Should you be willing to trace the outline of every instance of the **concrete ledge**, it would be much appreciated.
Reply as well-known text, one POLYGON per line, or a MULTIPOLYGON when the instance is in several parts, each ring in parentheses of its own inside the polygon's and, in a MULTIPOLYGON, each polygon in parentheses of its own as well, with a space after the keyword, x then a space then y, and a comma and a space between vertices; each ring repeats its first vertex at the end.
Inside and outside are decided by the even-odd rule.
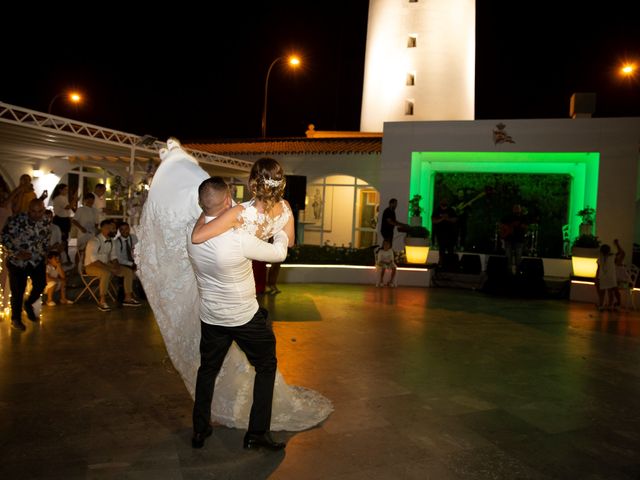
MULTIPOLYGON (((375 267, 371 266, 336 265, 286 264, 282 264, 278 280, 281 283, 335 283, 372 285, 376 283, 375 267)), ((432 286, 432 281, 433 270, 425 268, 400 267, 397 272, 396 279, 398 286, 414 286, 427 287, 432 286)), ((571 261, 566 259, 543 259, 546 277, 569 278, 571 271, 571 261)), ((483 272, 485 269, 490 255, 470 253, 466 255, 480 255, 483 272)), ((438 263, 438 251, 429 253, 428 263, 438 263)))
POLYGON ((583 280, 571 280, 570 293, 570 300, 573 301, 591 303, 597 304, 598 300, 597 292, 593 281, 583 280))
MULTIPOLYGON (((593 281, 572 279, 571 281, 570 294, 570 301, 583 302, 597 304, 598 300, 597 292, 593 281)), ((620 291, 621 295, 622 308, 629 308, 631 304, 627 288, 620 291)), ((633 293, 636 305, 640 305, 638 297, 640 290, 639 288, 634 288, 633 293)))
MULTIPOLYGON (((356 284, 367 284, 376 285, 376 269, 372 266, 326 265, 282 264, 278 279, 278 283, 333 283, 356 284)), ((398 286, 415 286, 426 287, 430 286, 432 270, 424 268, 399 267, 396 274, 396 281, 398 286)))

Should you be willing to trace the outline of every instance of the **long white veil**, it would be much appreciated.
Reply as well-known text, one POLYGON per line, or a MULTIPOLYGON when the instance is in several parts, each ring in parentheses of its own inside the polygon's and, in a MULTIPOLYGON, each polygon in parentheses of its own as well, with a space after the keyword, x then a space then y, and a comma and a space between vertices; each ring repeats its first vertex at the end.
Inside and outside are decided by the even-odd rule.
POLYGON ((189 228, 202 212, 198 204, 198 185, 209 176, 198 164, 196 160, 180 148, 179 144, 168 141, 169 150, 161 151, 161 162, 154 176, 147 200, 144 204, 140 224, 137 228, 139 243, 136 252, 139 276, 161 332, 169 355, 192 397, 195 391, 195 379, 200 360, 199 355, 200 326, 199 315, 199 297, 194 274, 186 250, 186 241, 189 228))

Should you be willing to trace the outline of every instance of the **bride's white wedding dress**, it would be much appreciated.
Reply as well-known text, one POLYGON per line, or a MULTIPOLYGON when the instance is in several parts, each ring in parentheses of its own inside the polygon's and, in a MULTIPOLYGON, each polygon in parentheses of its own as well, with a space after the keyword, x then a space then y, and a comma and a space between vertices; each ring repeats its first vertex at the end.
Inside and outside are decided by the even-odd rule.
MULTIPOLYGON (((199 347, 200 336, 199 299, 195 277, 186 250, 186 242, 194 224, 201 212, 197 198, 198 185, 210 175, 199 167, 196 160, 170 141, 168 145, 170 149, 161 152, 162 162, 154 176, 147 200, 144 205, 140 224, 136 231, 139 241, 136 251, 138 272, 173 364, 181 376, 193 399, 197 370, 200 364, 199 347)), ((252 399, 254 370, 241 350, 233 343, 217 378, 212 406, 212 420, 232 428, 247 428, 252 399)), ((300 431, 315 426, 324 420, 334 410, 331 402, 319 393, 303 387, 287 385, 278 370, 275 382, 271 426, 272 430, 300 431)), ((242 215, 245 229, 263 237, 277 232, 286 222, 284 216, 291 214, 288 208, 276 222, 270 222, 248 202, 242 215)))

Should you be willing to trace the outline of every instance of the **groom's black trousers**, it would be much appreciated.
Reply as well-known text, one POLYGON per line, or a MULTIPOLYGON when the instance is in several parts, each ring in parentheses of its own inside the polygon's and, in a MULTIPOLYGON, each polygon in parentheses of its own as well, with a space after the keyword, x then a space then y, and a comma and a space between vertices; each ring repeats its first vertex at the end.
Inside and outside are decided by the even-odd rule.
POLYGON ((256 372, 254 384, 253 399, 249 422, 248 432, 259 434, 269 431, 270 427, 274 384, 277 367, 275 334, 267 320, 268 312, 260 307, 250 322, 238 327, 227 327, 207 324, 201 321, 201 337, 200 346, 201 364, 198 370, 193 415, 194 432, 204 432, 209 424, 211 417, 211 406, 216 378, 231 345, 234 340, 247 357, 256 372))

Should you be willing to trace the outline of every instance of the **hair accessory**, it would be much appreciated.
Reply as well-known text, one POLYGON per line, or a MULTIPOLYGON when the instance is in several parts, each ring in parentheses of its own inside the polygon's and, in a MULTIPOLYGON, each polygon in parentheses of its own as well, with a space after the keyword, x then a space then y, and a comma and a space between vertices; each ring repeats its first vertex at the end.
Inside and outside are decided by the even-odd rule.
POLYGON ((264 179, 264 182, 267 186, 272 187, 277 187, 281 185, 282 184, 282 180, 264 179))

